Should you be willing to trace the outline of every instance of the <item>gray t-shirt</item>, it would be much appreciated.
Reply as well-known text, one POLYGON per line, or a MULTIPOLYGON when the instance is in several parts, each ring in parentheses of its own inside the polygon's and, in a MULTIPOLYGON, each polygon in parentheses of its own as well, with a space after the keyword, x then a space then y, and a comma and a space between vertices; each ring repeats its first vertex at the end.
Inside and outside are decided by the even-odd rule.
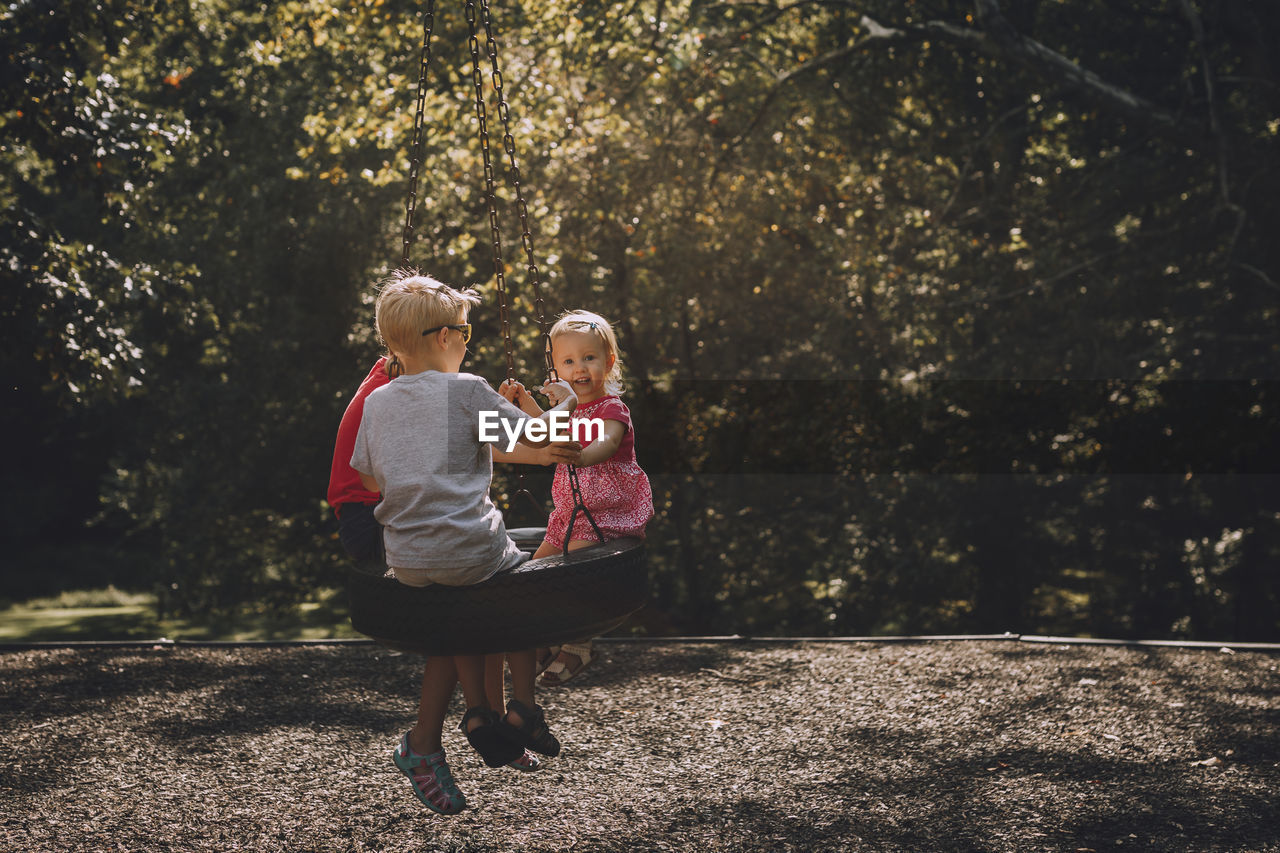
MULTIPOLYGON (((493 471, 490 446, 479 441, 479 411, 495 411, 513 427, 530 417, 499 395, 481 377, 464 373, 442 373, 434 370, 398 377, 367 396, 351 464, 356 470, 373 476, 382 486, 382 497, 374 515, 384 526, 384 543, 389 567, 427 570, 431 581, 447 585, 473 585, 526 559, 507 534, 502 516, 488 496, 493 471)), ((506 436, 506 428, 499 424, 498 435, 506 436)))

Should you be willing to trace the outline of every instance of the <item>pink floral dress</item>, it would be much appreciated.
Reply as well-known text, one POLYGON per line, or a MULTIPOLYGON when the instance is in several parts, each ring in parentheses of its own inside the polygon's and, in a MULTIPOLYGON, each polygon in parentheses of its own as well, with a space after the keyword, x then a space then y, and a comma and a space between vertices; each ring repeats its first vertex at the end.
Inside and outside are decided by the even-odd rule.
MULTIPOLYGON (((583 501, 606 540, 628 537, 643 538, 647 523, 654 515, 651 487, 646 475, 635 460, 634 437, 629 409, 617 396, 607 395, 596 401, 579 407, 570 416, 575 421, 596 418, 619 421, 625 425, 626 430, 618 449, 612 457, 595 465, 575 469, 583 501)), ((545 539, 559 548, 563 547, 574 504, 567 466, 560 464, 556 469, 552 489, 554 508, 548 521, 545 539)), ((598 536, 581 510, 575 519, 572 540, 598 541, 598 536)))

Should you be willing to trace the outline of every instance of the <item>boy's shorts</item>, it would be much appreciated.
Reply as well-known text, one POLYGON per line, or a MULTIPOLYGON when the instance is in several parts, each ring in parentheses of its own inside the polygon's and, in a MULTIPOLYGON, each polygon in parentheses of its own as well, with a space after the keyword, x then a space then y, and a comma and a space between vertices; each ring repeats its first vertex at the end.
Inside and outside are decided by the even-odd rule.
MULTIPOLYGON (((403 568, 391 567, 390 571, 399 582, 411 587, 425 587, 435 582, 430 578, 440 570, 436 569, 412 568, 403 568)), ((509 571, 522 564, 531 557, 528 553, 516 551, 499 569, 474 582, 479 583, 503 572, 509 571)))

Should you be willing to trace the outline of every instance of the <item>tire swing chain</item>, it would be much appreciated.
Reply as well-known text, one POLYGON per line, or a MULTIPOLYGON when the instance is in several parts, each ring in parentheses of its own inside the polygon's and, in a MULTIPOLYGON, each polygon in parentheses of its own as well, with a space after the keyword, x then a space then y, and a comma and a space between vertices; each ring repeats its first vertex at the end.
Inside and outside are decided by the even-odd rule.
MULTIPOLYGON (((472 78, 485 182, 485 196, 491 235, 495 278, 508 380, 515 381, 514 355, 495 185, 483 84, 475 0, 465 0, 465 15, 469 30, 468 42, 472 60, 472 78)), ((504 79, 499 67, 497 47, 488 0, 479 0, 480 12, 485 34, 485 52, 489 60, 499 119, 503 129, 503 147, 507 155, 521 229, 521 241, 526 257, 529 276, 534 290, 536 315, 543 338, 545 363, 548 381, 557 381, 559 377, 551 358, 551 345, 539 270, 536 262, 520 171, 516 159, 514 139, 510 131, 509 107, 504 96, 504 79)), ((426 0, 409 173, 409 186, 402 240, 402 266, 410 267, 410 252, 416 233, 415 224, 417 193, 425 130, 425 105, 434 21, 435 0, 426 0)), ((569 464, 567 471, 574 504, 563 546, 565 557, 579 511, 586 517, 601 542, 606 540, 584 502, 575 466, 569 464)), ((519 472, 517 495, 524 494, 539 512, 541 507, 525 486, 523 472, 519 472)))
MULTIPOLYGON (((472 76, 475 99, 475 107, 485 183, 485 197, 490 228, 493 262, 508 381, 515 381, 514 350, 511 335, 501 234, 498 218, 495 177, 490 150, 487 109, 485 101, 480 59, 480 49, 476 24, 476 9, 474 0, 467 0, 465 7, 466 18, 469 28, 469 44, 472 60, 472 76)), ((502 79, 496 65, 496 44, 489 34, 486 45, 494 70, 493 82, 500 106, 499 115, 504 115, 505 102, 503 98, 502 79)), ((482 0, 487 34, 489 27, 488 3, 482 0)))
MULTIPOLYGON (((514 357, 506 295, 505 269, 502 257, 501 236, 497 215, 495 183, 490 154, 487 120, 481 72, 474 0, 466 0, 466 16, 470 31, 469 44, 472 56, 472 74, 486 189, 486 197, 492 241, 494 265, 508 380, 515 380, 514 357)), ((406 211, 402 237, 402 266, 409 268, 411 248, 416 235, 417 192, 424 140, 426 90, 431 57, 431 41, 433 33, 435 0, 427 0, 423 15, 423 31, 409 170, 409 187, 406 199, 406 211)), ((521 220, 532 271, 532 248, 527 223, 527 211, 519 185, 519 172, 515 169, 514 142, 509 133, 508 109, 503 97, 502 78, 497 66, 496 43, 493 39, 487 0, 482 0, 488 52, 493 67, 494 83, 499 102, 499 113, 505 128, 504 143, 511 158, 517 194, 520 199, 521 220)))
POLYGON ((402 254, 401 267, 410 267, 410 250, 415 237, 415 220, 417 201, 417 191, 422 155, 425 120, 425 106, 428 71, 431 59, 431 40, 434 22, 434 0, 427 0, 423 16, 423 35, 419 68, 419 78, 416 94, 415 115, 409 165, 409 187, 406 199, 406 211, 402 237, 402 254))
MULTIPOLYGON (((552 361, 548 325, 546 321, 540 273, 536 262, 528 216, 510 123, 509 107, 504 94, 504 79, 499 66, 497 44, 493 34, 489 0, 478 0, 485 34, 485 48, 489 61, 498 114, 503 130, 503 147, 508 157, 511 181, 516 197, 516 206, 521 228, 521 242, 526 256, 529 278, 535 292, 535 309, 544 340, 544 356, 549 382, 559 378, 552 361)), ((514 355, 510 332, 509 316, 492 166, 491 162, 487 118, 480 67, 480 52, 476 21, 476 0, 466 0, 466 16, 470 32, 469 38, 479 131, 486 183, 486 198, 492 235, 497 289, 508 368, 508 379, 514 379, 514 355)), ((567 465, 567 472, 574 504, 562 549, 565 557, 579 511, 585 516, 600 541, 604 542, 605 538, 584 502, 575 466, 567 465)), ((523 493, 536 505, 536 499, 526 490, 521 472, 518 493, 523 493)))
MULTIPOLYGON (((468 43, 472 60, 472 82, 485 181, 485 196, 491 235, 496 285, 508 380, 515 381, 514 348, 511 333, 501 234, 498 217, 496 191, 488 127, 488 114, 484 94, 475 1, 466 0, 465 15, 469 30, 468 43)), ((509 108, 504 95, 504 79, 499 66, 496 40, 493 35, 492 22, 488 0, 481 0, 480 9, 485 35, 485 52, 489 60, 499 119, 503 128, 503 146, 509 158, 511 182, 515 192, 522 233, 522 243, 526 254, 530 276, 537 286, 538 277, 519 169, 516 161, 514 140, 510 132, 509 108)), ((537 512, 545 511, 525 485, 524 472, 518 469, 515 497, 523 495, 537 512)))
MULTIPOLYGON (((419 78, 416 93, 415 114, 409 164, 409 183, 405 206, 405 219, 402 232, 401 268, 407 269, 411 267, 410 255, 415 236, 415 222, 420 168, 423 158, 423 142, 425 123, 425 106, 428 72, 431 59, 431 40, 434 23, 434 0, 427 0, 423 15, 423 34, 419 65, 419 78)), ((395 379, 403 373, 403 367, 397 359, 392 359, 387 366, 388 378, 395 379)))

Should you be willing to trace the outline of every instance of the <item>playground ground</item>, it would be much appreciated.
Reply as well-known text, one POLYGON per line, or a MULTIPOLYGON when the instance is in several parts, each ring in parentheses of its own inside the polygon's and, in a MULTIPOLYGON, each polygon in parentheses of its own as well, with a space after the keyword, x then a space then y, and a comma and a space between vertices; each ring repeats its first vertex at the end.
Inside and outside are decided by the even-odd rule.
POLYGON ((1264 651, 1030 643, 1012 640, 918 642, 601 642, 599 658, 579 679, 539 695, 565 751, 536 774, 484 767, 455 728, 445 731, 446 752, 471 806, 458 817, 439 817, 420 805, 388 756, 413 717, 421 660, 371 645, 89 647, 0 651, 0 850, 504 851, 1280 851, 1280 654, 1264 651))

